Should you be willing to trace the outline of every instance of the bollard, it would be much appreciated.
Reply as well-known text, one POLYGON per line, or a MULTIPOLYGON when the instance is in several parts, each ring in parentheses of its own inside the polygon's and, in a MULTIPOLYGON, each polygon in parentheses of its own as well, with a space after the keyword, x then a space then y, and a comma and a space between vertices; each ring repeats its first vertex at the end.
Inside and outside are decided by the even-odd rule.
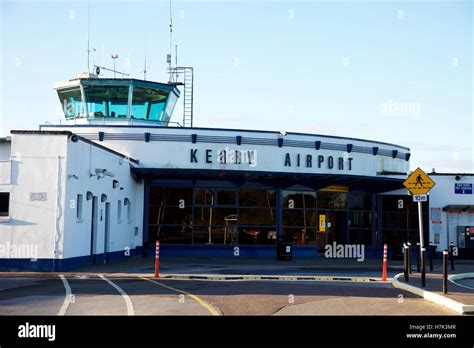
POLYGON ((404 277, 406 282, 410 281, 409 280, 408 262, 408 247, 405 243, 403 246, 404 258, 404 277))
POLYGON ((449 251, 445 250, 443 252, 443 292, 445 295, 448 291, 448 286, 447 282, 448 274, 448 252, 449 251))
POLYGON ((451 242, 449 248, 449 254, 451 261, 451 270, 454 270, 454 244, 455 243, 451 242))
POLYGON ((416 251, 417 263, 417 272, 420 273, 420 262, 421 256, 420 243, 417 243, 416 251))
POLYGON ((411 243, 409 242, 407 242, 407 249, 408 253, 407 258, 408 269, 410 274, 412 273, 412 254, 411 243))
POLYGON ((430 250, 430 270, 432 273, 433 269, 433 263, 435 247, 433 243, 431 243, 429 244, 430 250))
POLYGON ((387 244, 384 244, 383 259, 383 266, 382 277, 382 281, 386 281, 387 279, 387 244))
POLYGON ((426 287, 426 275, 425 262, 425 258, 426 248, 420 248, 421 268, 421 283, 422 287, 426 287))
POLYGON ((155 271, 154 278, 159 278, 159 255, 160 243, 157 239, 156 244, 155 262, 155 271))

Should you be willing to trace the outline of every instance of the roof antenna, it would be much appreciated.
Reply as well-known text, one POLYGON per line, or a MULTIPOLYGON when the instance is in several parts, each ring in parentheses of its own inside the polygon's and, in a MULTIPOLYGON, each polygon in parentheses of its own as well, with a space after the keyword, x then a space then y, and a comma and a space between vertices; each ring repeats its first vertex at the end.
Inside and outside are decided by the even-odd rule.
POLYGON ((90 0, 88 2, 88 13, 87 32, 87 73, 91 72, 90 71, 90 52, 94 51, 95 53, 96 49, 94 48, 90 49, 90 0))
POLYGON ((172 82, 172 65, 171 67, 172 61, 172 13, 171 0, 169 2, 169 49, 169 53, 167 56, 167 60, 169 72, 169 82, 172 82))
POLYGON ((90 0, 88 2, 88 13, 87 32, 87 71, 89 74, 90 68, 90 0))
POLYGON ((144 68, 139 70, 141 71, 140 72, 144 74, 144 80, 146 80, 147 66, 147 37, 145 34, 145 53, 144 64, 144 68))

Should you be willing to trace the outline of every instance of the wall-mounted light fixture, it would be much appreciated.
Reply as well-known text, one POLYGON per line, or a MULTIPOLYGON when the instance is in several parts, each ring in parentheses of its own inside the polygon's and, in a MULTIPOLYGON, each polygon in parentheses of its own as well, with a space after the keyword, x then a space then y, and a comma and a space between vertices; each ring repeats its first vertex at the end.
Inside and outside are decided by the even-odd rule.
POLYGON ((115 175, 115 173, 111 172, 104 168, 96 168, 95 171, 95 175, 94 173, 90 173, 90 177, 97 176, 97 179, 103 178, 106 176, 114 177, 115 175))

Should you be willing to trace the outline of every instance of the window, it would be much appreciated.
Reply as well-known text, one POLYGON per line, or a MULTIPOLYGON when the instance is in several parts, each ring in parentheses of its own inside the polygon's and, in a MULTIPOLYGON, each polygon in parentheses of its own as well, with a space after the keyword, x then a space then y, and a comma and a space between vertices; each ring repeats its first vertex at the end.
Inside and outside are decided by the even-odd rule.
POLYGON ((174 109, 178 97, 173 93, 170 93, 169 96, 165 111, 164 119, 162 120, 167 121, 170 119, 174 109))
POLYGON ((144 119, 158 121, 162 119, 163 110, 168 96, 168 92, 166 91, 153 89, 149 88, 139 87, 135 87, 133 93, 132 104, 131 117, 138 119, 144 119))
POLYGON ((122 211, 122 201, 120 200, 118 200, 117 211, 117 223, 121 223, 122 221, 121 215, 122 211))
POLYGON ((76 209, 76 216, 77 222, 82 222, 83 220, 82 211, 83 213, 83 196, 82 194, 78 194, 77 196, 76 209))
POLYGON ((0 193, 0 217, 8 217, 9 215, 9 203, 10 193, 7 193, 4 192, 0 193))
POLYGON ((100 117, 115 117, 124 118, 127 116, 128 108, 128 100, 129 86, 96 86, 92 85, 90 86, 84 86, 84 89, 88 107, 89 116, 100 117))
POLYGON ((132 213, 131 204, 130 200, 126 199, 127 203, 127 222, 128 224, 132 223, 132 213))
POLYGON ((78 117, 84 117, 84 110, 82 100, 81 91, 79 87, 75 87, 73 88, 65 89, 58 91, 58 96, 62 105, 63 109, 66 119, 72 119, 78 117))

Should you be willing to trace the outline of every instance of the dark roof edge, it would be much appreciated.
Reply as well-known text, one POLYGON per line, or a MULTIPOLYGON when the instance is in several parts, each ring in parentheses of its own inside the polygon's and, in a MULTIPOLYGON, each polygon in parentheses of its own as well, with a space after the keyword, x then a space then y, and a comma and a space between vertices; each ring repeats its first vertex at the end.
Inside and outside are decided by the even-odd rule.
POLYGON ((10 133, 13 134, 24 134, 47 135, 66 135, 69 139, 73 135, 77 136, 77 138, 84 142, 111 153, 120 157, 128 160, 136 164, 139 164, 139 160, 129 157, 128 157, 121 153, 92 141, 69 131, 49 131, 27 130, 11 130, 10 133))
POLYGON ((427 173, 428 175, 433 176, 474 176, 474 173, 446 173, 430 172, 432 173, 427 173))
MULTIPOLYGON (((69 125, 60 125, 44 124, 38 126, 41 127, 57 128, 66 127, 70 128, 72 127, 85 128, 89 127, 114 128, 145 128, 154 129, 163 128, 183 130, 200 130, 241 132, 248 132, 281 135, 279 131, 268 130, 232 128, 222 128, 200 127, 172 127, 156 125, 105 125, 91 124, 69 125)), ((328 138, 357 141, 390 146, 394 146, 409 152, 411 151, 409 147, 403 146, 396 144, 374 140, 357 138, 313 133, 290 132, 286 132, 287 135, 308 136, 315 137, 328 138)))

